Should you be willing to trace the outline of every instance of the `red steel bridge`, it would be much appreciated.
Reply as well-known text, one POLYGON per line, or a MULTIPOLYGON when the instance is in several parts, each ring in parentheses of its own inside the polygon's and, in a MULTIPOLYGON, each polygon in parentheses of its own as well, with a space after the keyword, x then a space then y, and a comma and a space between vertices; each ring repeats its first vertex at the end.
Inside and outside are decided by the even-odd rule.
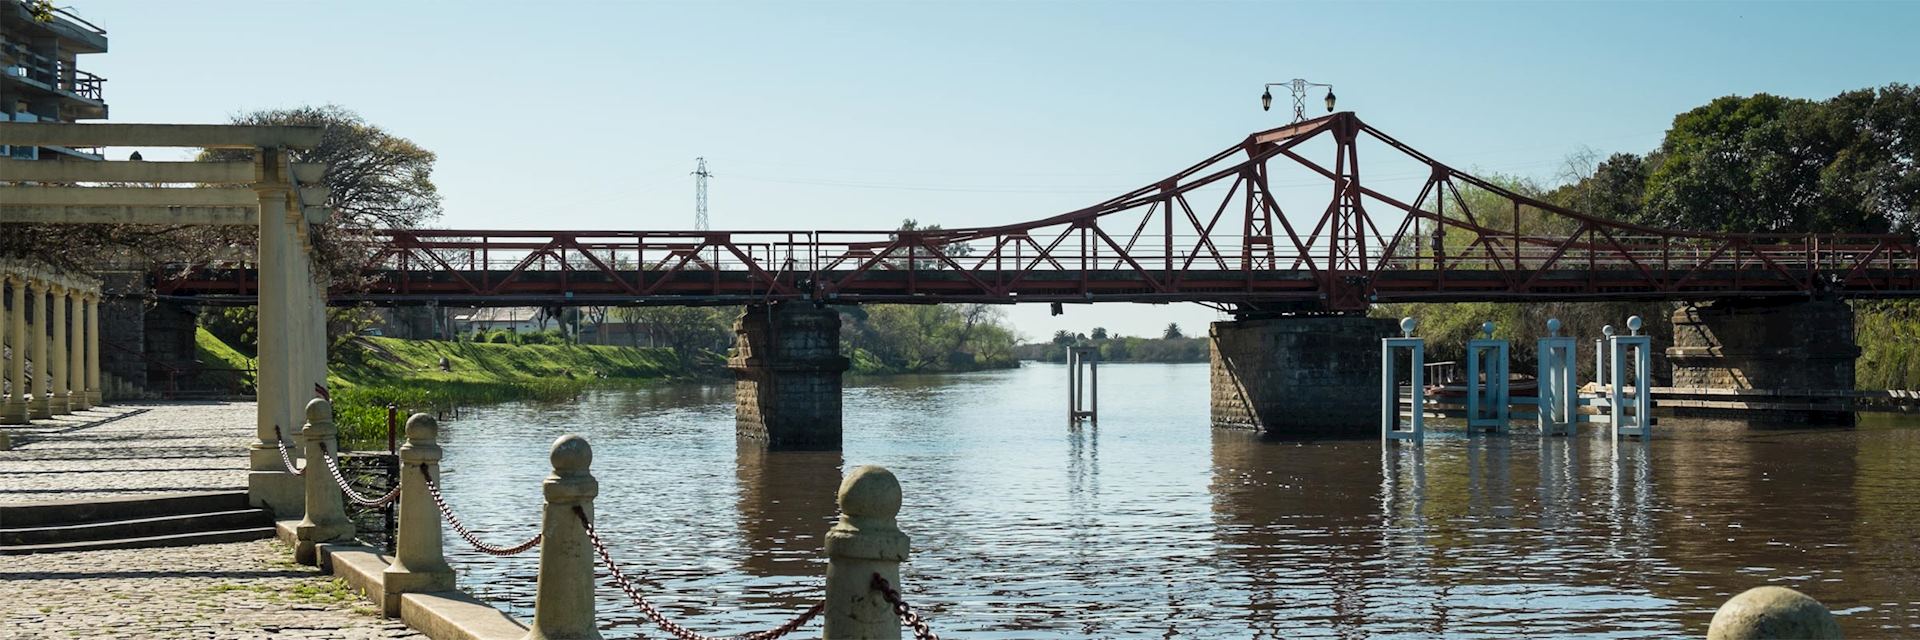
MULTIPOLYGON (((1715 234, 1655 228, 1600 218, 1521 195, 1427 156, 1346 112, 1257 133, 1158 182, 1084 208, 1029 222, 931 231, 559 231, 385 230, 361 232, 370 247, 362 282, 333 291, 333 303, 489 305, 732 305, 783 301, 906 303, 989 302, 1201 302, 1239 310, 1360 310, 1373 302, 1594 300, 1836 296, 1870 298, 1920 296, 1920 248, 1907 236, 1828 234, 1715 234), (1374 167, 1389 165, 1421 186, 1396 196, 1366 185, 1361 169, 1362 148, 1374 167)), ((216 264, 157 281, 158 293, 213 303, 250 301, 255 291, 252 268, 216 264)))

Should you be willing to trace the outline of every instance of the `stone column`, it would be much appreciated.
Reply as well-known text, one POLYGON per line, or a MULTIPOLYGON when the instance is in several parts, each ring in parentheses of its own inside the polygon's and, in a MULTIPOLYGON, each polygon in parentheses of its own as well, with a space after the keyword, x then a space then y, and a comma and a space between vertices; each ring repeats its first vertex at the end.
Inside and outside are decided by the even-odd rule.
POLYGON ((593 500, 597 495, 597 481, 590 472, 592 453, 589 443, 581 436, 569 434, 556 439, 550 454, 553 472, 543 483, 544 502, 534 618, 526 640, 596 640, 601 638, 595 622, 595 552, 575 508, 581 509, 590 521, 593 516, 593 500))
POLYGON ((32 281, 29 285, 30 297, 33 308, 29 315, 30 321, 27 325, 30 357, 32 364, 29 388, 29 412, 32 419, 46 419, 52 417, 51 406, 48 400, 48 385, 50 381, 47 368, 48 344, 47 326, 50 321, 47 284, 32 281))
POLYGON ((3 280, 9 291, 9 307, 6 311, 7 320, 5 328, 6 343, 13 351, 5 372, 11 393, 0 407, 0 424, 25 424, 28 420, 29 385, 24 365, 28 356, 26 312, 26 284, 24 279, 10 274, 3 280))
POLYGON ((69 384, 70 376, 68 309, 68 297, 71 290, 59 284, 51 288, 50 300, 52 315, 52 346, 47 368, 51 379, 52 393, 50 400, 51 413, 55 415, 72 414, 69 384))
POLYGON ((85 367, 86 389, 89 403, 93 406, 104 406, 100 362, 103 339, 100 333, 100 304, 102 296, 101 292, 96 291, 87 298, 87 341, 85 367))
POLYGON ((286 154, 278 149, 261 149, 256 160, 257 173, 254 188, 259 200, 257 318, 258 353, 256 386, 257 400, 256 442, 250 445, 249 499, 252 505, 270 507, 280 518, 300 514, 304 508, 300 478, 286 472, 278 456, 276 427, 291 430, 299 422, 289 417, 296 398, 310 397, 310 390, 302 395, 290 395, 291 382, 295 377, 289 349, 289 315, 287 307, 290 259, 289 254, 295 242, 293 228, 288 219, 288 200, 291 196, 286 154))
POLYGON ((307 423, 301 431, 301 439, 306 449, 304 479, 305 506, 303 519, 296 527, 295 561, 313 566, 318 563, 317 544, 350 541, 356 530, 345 514, 343 493, 327 467, 329 455, 337 449, 337 431, 332 421, 331 405, 327 400, 315 398, 306 404, 307 423))
POLYGON ((401 595, 405 593, 451 591, 455 584, 454 574, 444 557, 440 514, 426 486, 427 477, 440 477, 438 464, 443 454, 437 443, 438 421, 425 414, 414 414, 406 423, 407 442, 399 449, 401 494, 399 499, 394 561, 384 572, 384 608, 386 616, 393 617, 399 614, 401 595))
POLYGON ((1249 428, 1278 434, 1377 437, 1374 417, 1380 415, 1381 340, 1395 334, 1394 320, 1354 316, 1300 317, 1245 319, 1213 323, 1210 328, 1212 422, 1216 427, 1249 428))
POLYGON ((824 547, 828 558, 823 637, 896 640, 901 637, 901 622, 881 592, 874 588, 873 577, 878 575, 900 591, 899 564, 908 557, 909 537, 898 529, 896 518, 902 502, 901 487, 892 473, 883 467, 868 465, 855 468, 839 486, 838 497, 841 513, 839 521, 827 534, 824 547))
POLYGON ((841 376, 850 364, 839 352, 840 317, 836 311, 801 302, 749 306, 736 323, 736 353, 727 363, 736 375, 736 432, 741 439, 763 443, 772 450, 838 450, 841 446, 841 376))
POLYGON ((67 371, 69 379, 69 406, 74 411, 81 411, 93 408, 87 392, 86 379, 86 363, 85 359, 90 335, 87 329, 87 294, 79 290, 69 290, 69 301, 72 307, 70 322, 71 326, 71 336, 67 371))
MULTIPOLYGON (((1855 363, 1862 352, 1855 342, 1853 310, 1844 300, 1749 301, 1744 300, 1723 300, 1680 308, 1672 313, 1673 346, 1666 350, 1674 388, 1852 391, 1855 385, 1855 363)), ((1819 422, 1846 425, 1854 423, 1852 412, 1771 410, 1730 415, 1791 423, 1819 422)), ((1687 411, 1691 415, 1711 412, 1687 411)))

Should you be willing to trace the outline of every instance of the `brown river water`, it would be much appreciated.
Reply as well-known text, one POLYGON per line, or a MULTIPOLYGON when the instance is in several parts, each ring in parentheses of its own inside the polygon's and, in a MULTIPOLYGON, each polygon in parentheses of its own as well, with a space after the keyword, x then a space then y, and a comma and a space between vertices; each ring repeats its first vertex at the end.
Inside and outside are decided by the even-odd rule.
MULTIPOLYGON (((1101 424, 1071 429, 1065 422, 1065 367, 1033 363, 1014 371, 848 380, 843 453, 767 453, 736 446, 731 385, 672 385, 633 391, 600 391, 572 404, 507 404, 469 411, 443 428, 445 487, 452 507, 489 542, 513 544, 537 532, 548 446, 559 434, 579 433, 591 440, 600 492, 596 521, 617 560, 667 614, 705 634, 738 634, 774 626, 818 599, 823 579, 822 537, 835 517, 834 493, 843 470, 862 464, 887 465, 906 493, 899 526, 913 538, 902 591, 945 638, 1701 637, 1714 610, 1735 592, 1769 583, 1801 589, 1834 609, 1851 638, 1920 636, 1920 417, 1869 416, 1854 430, 1764 430, 1668 420, 1650 442, 1612 442, 1592 426, 1574 438, 1543 439, 1528 425, 1507 436, 1471 436, 1443 426, 1420 447, 1369 440, 1304 442, 1209 428, 1207 365, 1111 364, 1101 367, 1101 424)), ((478 554, 450 534, 446 546, 464 587, 520 616, 531 617, 537 553, 502 559, 478 554)), ((613 587, 600 587, 599 616, 608 637, 661 637, 613 587)))

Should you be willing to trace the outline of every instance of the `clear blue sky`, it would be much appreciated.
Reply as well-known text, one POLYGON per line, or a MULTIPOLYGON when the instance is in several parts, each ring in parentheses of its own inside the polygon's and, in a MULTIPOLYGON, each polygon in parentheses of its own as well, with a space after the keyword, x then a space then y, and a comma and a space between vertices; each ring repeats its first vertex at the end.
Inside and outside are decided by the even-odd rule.
MULTIPOLYGON (((114 121, 219 122, 238 111, 337 102, 440 154, 435 179, 446 198, 445 228, 687 228, 693 222, 692 158, 706 156, 714 173, 711 204, 715 228, 894 228, 903 217, 950 226, 1014 222, 1075 208, 1152 181, 1289 116, 1256 107, 1261 83, 1300 77, 1336 84, 1341 107, 1449 164, 1546 179, 1573 150, 1644 151, 1654 147, 1674 114, 1719 96, 1764 92, 1812 98, 1890 82, 1920 82, 1920 3, 1146 3, 1045 2, 930 3, 356 2, 69 0, 79 14, 109 29, 113 51, 82 62, 105 78, 114 121)), ((1057 319, 1037 305, 1009 309, 1017 328, 1032 337, 1102 325, 1125 334, 1155 333, 1170 320, 1197 334, 1214 313, 1193 305, 1072 307, 1057 319)))

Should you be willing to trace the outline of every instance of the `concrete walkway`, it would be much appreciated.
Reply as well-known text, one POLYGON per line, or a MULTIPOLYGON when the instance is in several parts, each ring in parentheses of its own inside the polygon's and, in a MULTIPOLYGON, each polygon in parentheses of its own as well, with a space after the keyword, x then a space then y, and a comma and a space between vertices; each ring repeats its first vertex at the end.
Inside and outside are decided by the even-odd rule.
MULTIPOLYGON (((183 547, 42 554, 0 557, 0 639, 57 638, 413 638, 418 636, 396 621, 381 619, 373 606, 318 570, 291 563, 291 552, 277 542, 259 541, 183 547)), ((253 403, 170 403, 111 406, 24 426, 5 426, 14 437, 15 450, 0 452, 0 504, 141 497, 246 489, 246 446, 253 440, 253 403)))

